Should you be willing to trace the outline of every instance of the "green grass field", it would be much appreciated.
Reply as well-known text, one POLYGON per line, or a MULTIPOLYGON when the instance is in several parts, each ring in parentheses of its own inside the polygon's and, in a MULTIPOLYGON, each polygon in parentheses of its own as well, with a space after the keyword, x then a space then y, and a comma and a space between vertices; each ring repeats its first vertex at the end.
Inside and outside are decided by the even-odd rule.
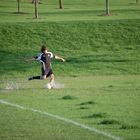
POLYGON ((22 14, 16 14, 17 10, 17 4, 15 0, 1 0, 0 3, 0 140, 90 140, 117 140, 121 139, 128 140, 139 140, 140 136, 139 132, 140 128, 140 94, 140 37, 140 3, 136 4, 134 0, 118 0, 116 1, 110 0, 110 6, 111 16, 102 16, 105 12, 105 1, 101 0, 64 0, 64 9, 58 9, 58 1, 54 0, 41 0, 39 7, 39 19, 34 19, 34 5, 28 0, 21 1, 21 10, 22 14), (25 63, 23 59, 29 58, 39 53, 41 44, 48 44, 50 51, 63 57, 67 60, 64 64, 58 61, 52 62, 54 72, 56 76, 56 81, 64 86, 62 89, 46 90, 45 86, 48 81, 27 81, 29 76, 40 74, 40 64, 36 62, 30 63, 25 63), (60 119, 41 113, 46 112, 75 122, 88 127, 93 130, 95 127, 99 133, 84 128, 60 119), (3 101, 9 102, 9 105, 4 104, 3 101))
MULTIPOLYGON (((139 76, 134 76, 130 75, 124 76, 118 75, 120 76, 104 76, 82 77, 67 77, 63 78, 61 77, 57 78, 58 82, 65 83, 64 89, 52 90, 49 91, 43 87, 47 83, 44 81, 40 82, 36 81, 27 82, 27 80, 23 79, 18 79, 14 81, 8 81, 8 83, 15 83, 19 89, 11 90, 2 90, 0 96, 3 100, 20 105, 44 111, 64 117, 86 125, 90 127, 94 127, 98 129, 127 140, 138 140, 140 136, 139 131, 140 122, 139 117, 140 114, 139 109, 140 104, 139 100, 140 84, 139 82, 140 78, 139 76)), ((104 139, 110 139, 103 136, 75 126, 53 118, 45 116, 41 114, 30 111, 23 110, 6 105, 2 104, 0 106, 1 112, 0 117, 1 119, 0 124, 1 128, 0 135, 3 139, 11 139, 13 136, 13 139, 73 139, 77 140, 86 139, 95 139, 99 140, 104 139)), ((6 80, 1 83, 1 88, 5 89, 4 88, 6 84, 6 80)))

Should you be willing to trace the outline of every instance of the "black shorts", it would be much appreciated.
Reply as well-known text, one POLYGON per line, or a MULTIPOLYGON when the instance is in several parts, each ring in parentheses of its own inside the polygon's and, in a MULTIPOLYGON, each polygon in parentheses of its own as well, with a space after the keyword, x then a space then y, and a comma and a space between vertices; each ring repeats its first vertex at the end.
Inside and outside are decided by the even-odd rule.
POLYGON ((53 75, 53 73, 52 69, 46 70, 45 71, 42 67, 41 71, 42 69, 42 76, 46 75, 46 77, 49 77, 52 73, 53 75))

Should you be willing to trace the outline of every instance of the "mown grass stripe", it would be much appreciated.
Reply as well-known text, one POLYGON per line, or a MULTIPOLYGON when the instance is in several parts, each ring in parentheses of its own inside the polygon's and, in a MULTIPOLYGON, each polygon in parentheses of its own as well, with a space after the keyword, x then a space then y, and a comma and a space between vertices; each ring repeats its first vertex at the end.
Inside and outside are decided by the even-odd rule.
POLYGON ((74 124, 72 125, 78 126, 84 129, 86 129, 90 131, 95 132, 97 134, 99 134, 107 137, 112 139, 113 140, 122 140, 121 138, 114 136, 109 133, 102 131, 99 130, 93 127, 90 127, 83 124, 81 124, 77 122, 63 117, 53 114, 43 111, 27 107, 22 106, 17 104, 8 102, 4 100, 1 100, 0 98, 0 103, 3 104, 18 108, 24 110, 29 110, 33 112, 37 112, 37 113, 41 114, 54 118, 58 120, 60 120, 67 123, 74 124))

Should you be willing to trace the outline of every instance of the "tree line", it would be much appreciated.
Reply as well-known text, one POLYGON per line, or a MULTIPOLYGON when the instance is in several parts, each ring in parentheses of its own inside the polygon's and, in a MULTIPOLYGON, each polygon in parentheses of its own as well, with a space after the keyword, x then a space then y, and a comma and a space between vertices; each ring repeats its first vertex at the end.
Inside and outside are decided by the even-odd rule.
MULTIPOLYGON (((42 3, 41 2, 41 0, 31 0, 31 1, 34 5, 35 10, 34 14, 35 12, 35 18, 38 18, 38 4, 42 3)), ((110 13, 109 4, 109 0, 105 0, 105 15, 108 15, 109 17, 110 13)), ((63 0, 59 0, 58 2, 59 4, 59 8, 62 9, 64 8, 63 0)), ((21 0, 17 0, 17 10, 18 8, 17 13, 20 13, 20 4, 21 0)), ((135 0, 135 1, 137 4, 139 0, 135 0)))
MULTIPOLYGON (((106 9, 106 13, 104 14, 109 15, 110 15, 109 4, 109 0, 105 0, 106 9)), ((136 2, 137 5, 139 0, 134 1, 136 2)))
MULTIPOLYGON (((31 3, 33 3, 35 8, 35 18, 38 18, 38 4, 42 3, 41 2, 41 0, 31 0, 31 3)), ((21 0, 17 0, 17 13, 20 14, 21 13, 20 10, 20 6, 21 0)), ((63 9, 63 0, 59 0, 59 8, 62 9, 63 9)))

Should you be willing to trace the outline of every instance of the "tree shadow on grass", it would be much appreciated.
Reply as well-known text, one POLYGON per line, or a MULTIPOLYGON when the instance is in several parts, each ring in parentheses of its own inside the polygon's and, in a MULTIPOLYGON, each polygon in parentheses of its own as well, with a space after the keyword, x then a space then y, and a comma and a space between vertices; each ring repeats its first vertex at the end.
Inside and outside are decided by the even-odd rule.
POLYGON ((17 52, 12 52, 12 53, 8 51, 0 51, 0 67, 1 65, 0 69, 0 73, 1 75, 4 74, 8 75, 8 73, 15 72, 23 72, 28 71, 29 67, 29 64, 25 63, 25 61, 24 61, 26 57, 27 53, 26 55, 26 51, 25 53, 20 53, 20 54, 17 52))

